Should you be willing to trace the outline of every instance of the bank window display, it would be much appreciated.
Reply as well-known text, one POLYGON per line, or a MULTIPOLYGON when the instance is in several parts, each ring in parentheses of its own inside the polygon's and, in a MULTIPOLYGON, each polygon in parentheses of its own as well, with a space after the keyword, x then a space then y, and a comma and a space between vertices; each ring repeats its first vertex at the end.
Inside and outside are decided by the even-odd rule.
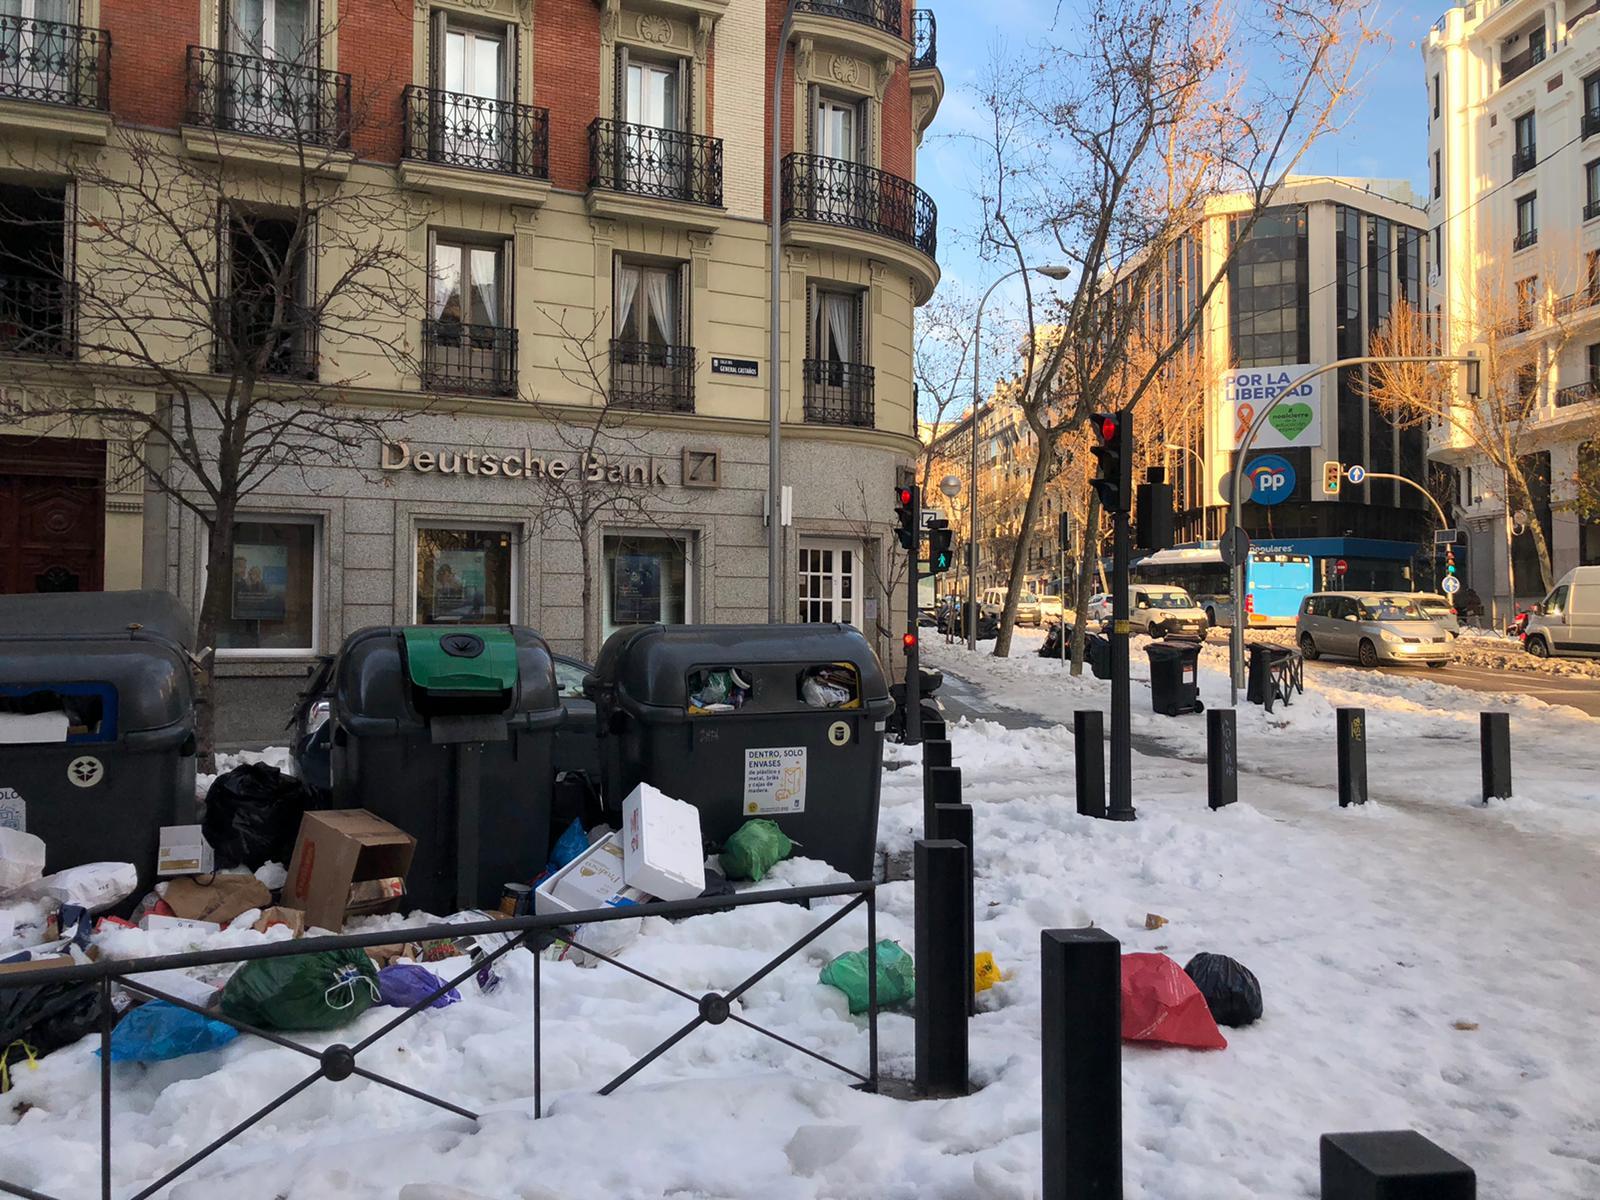
POLYGON ((317 650, 318 528, 314 518, 275 518, 236 522, 230 587, 215 639, 220 653, 313 653, 317 650))
POLYGON ((688 564, 691 539, 664 534, 611 533, 604 537, 603 615, 606 636, 624 626, 640 624, 682 624, 689 618, 688 564))
POLYGON ((509 624, 513 619, 512 598, 516 534, 509 530, 483 529, 443 526, 418 526, 416 537, 415 621, 420 624, 509 624))

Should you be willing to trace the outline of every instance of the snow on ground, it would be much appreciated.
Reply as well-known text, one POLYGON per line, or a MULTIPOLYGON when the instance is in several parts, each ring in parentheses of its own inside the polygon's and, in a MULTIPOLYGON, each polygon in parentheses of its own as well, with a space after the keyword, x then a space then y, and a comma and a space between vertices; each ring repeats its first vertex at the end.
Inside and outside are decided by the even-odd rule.
MULTIPOLYGON (((1317 1136, 1336 1129, 1418 1128, 1477 1168, 1483 1200, 1591 1200, 1600 1193, 1599 1041, 1594 1037, 1600 945, 1592 935, 1600 784, 1587 778, 1595 724, 1529 700, 1511 700, 1518 799, 1486 809, 1477 804, 1476 698, 1428 681, 1351 672, 1320 672, 1289 710, 1240 712, 1241 804, 1215 814, 1204 808, 1204 765, 1184 757, 1135 755, 1136 823, 1097 822, 1075 815, 1070 728, 1012 732, 984 720, 953 728, 954 753, 976 813, 978 949, 992 951, 1011 978, 986 994, 971 1027, 972 1097, 915 1104, 858 1093, 826 1066, 733 1023, 697 1030, 609 1098, 593 1092, 693 1016, 694 1005, 613 968, 542 963, 546 1120, 530 1120, 532 958, 519 952, 503 962, 501 987, 415 1019, 375 1045, 363 1065, 487 1114, 477 1127, 359 1079, 314 1085, 170 1190, 172 1199, 395 1200, 408 1184, 437 1182, 496 1200, 695 1198, 1022 1198, 1039 1194, 1039 930, 1096 923, 1119 936, 1126 950, 1232 953, 1260 976, 1268 1013, 1215 1054, 1128 1046, 1122 1067, 1126 1169, 1129 1200, 1307 1200, 1317 1195, 1317 1136), (1333 801, 1333 706, 1362 703, 1371 717, 1373 805, 1341 812, 1333 801), (1171 923, 1149 932, 1149 912, 1171 923)), ((162 1065, 116 1067, 116 1192, 134 1192, 307 1075, 309 1059, 244 1038, 222 1051, 162 1065)), ((95 1192, 98 1064, 86 1042, 49 1057, 0 1102, 0 1175, 63 1196, 95 1192)), ((622 957, 693 995, 734 986, 824 915, 776 904, 646 927, 622 957)), ((852 916, 748 992, 742 1016, 859 1069, 867 1062, 865 1023, 815 977, 826 957, 865 943, 864 920, 852 916)), ((1105 706, 1107 687, 1032 656, 998 660, 935 645, 927 657, 988 689, 991 698, 1067 722, 1074 707, 1105 706)), ((889 747, 880 841, 903 847, 920 821, 919 751, 889 747)), ((1135 731, 1144 749, 1193 756, 1203 743, 1203 719, 1156 717, 1135 685, 1135 731)), ((913 1068, 911 1018, 891 1013, 881 1020, 883 1071, 907 1077, 913 1068)), ((880 888, 879 934, 911 946, 912 884, 880 888)), ((1220 649, 1207 649, 1200 682, 1207 704, 1227 702, 1220 649)), ((393 1015, 375 1008, 347 1029, 305 1042, 358 1041, 393 1015)), ((830 878, 821 864, 795 861, 778 870, 775 886, 830 878)), ((125 933, 112 954, 168 948, 160 935, 125 933)))

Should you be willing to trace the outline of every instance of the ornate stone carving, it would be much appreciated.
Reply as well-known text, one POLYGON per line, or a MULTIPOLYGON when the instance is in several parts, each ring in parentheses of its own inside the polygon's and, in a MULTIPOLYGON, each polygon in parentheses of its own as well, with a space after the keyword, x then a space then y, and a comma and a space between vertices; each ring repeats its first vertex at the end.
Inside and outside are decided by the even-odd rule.
POLYGON ((919 91, 912 96, 912 120, 913 128, 920 134, 927 126, 933 106, 933 96, 931 92, 919 91))
POLYGON ((695 57, 703 62, 708 57, 711 35, 715 25, 715 19, 705 14, 699 14, 693 33, 694 51, 695 57))
MULTIPOLYGON (((502 0, 449 0, 456 7, 466 8, 485 13, 503 12, 511 8, 511 3, 502 4, 502 0)), ((433 0, 416 0, 416 7, 419 12, 426 12, 433 0)))
POLYGON ((888 85, 894 74, 896 62, 893 58, 885 57, 881 61, 875 74, 874 85, 875 96, 880 103, 884 100, 888 85))
POLYGON ((674 41, 674 26, 670 19, 659 14, 651 13, 642 13, 637 20, 637 35, 643 41, 657 45, 667 45, 674 41))
POLYGON ((835 81, 850 86, 857 85, 861 74, 861 64, 855 59, 846 55, 835 54, 831 61, 830 73, 835 81))
POLYGON ((621 11, 620 0, 603 0, 600 16, 600 28, 602 43, 611 43, 615 41, 620 28, 621 11))

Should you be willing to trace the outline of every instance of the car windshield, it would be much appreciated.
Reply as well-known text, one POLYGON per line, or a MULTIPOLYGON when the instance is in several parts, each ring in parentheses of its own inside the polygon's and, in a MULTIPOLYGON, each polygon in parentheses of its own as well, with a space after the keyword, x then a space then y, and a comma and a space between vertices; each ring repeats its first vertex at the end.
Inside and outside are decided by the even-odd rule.
POLYGON ((1430 617, 1447 616, 1453 614, 1453 608, 1448 602, 1436 599, 1421 599, 1415 602, 1423 614, 1430 617))
POLYGON ((1024 592, 1020 594, 1020 603, 1030 604, 1038 602, 1038 598, 1034 593, 1028 592, 1024 592))
POLYGON ((1141 603, 1147 602, 1149 607, 1160 609, 1185 609, 1193 607, 1193 603, 1187 593, 1179 591, 1158 592, 1140 593, 1140 599, 1141 603))
POLYGON ((1389 596, 1385 597, 1365 597, 1360 602, 1361 617, 1367 620, 1389 621, 1424 620, 1424 615, 1414 602, 1406 597, 1389 596))

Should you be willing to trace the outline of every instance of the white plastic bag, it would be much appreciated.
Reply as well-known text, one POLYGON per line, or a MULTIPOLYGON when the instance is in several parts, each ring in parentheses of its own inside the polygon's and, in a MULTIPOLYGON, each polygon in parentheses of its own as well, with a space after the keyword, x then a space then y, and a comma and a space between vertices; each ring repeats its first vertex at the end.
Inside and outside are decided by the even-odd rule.
POLYGON ((95 914, 110 908, 134 893, 138 886, 137 868, 132 864, 108 862, 81 865, 47 876, 22 888, 18 894, 26 898, 49 898, 62 905, 78 905, 95 914))
POLYGON ((46 857, 46 846, 42 839, 34 835, 0 826, 0 896, 4 896, 40 879, 43 874, 46 857))

